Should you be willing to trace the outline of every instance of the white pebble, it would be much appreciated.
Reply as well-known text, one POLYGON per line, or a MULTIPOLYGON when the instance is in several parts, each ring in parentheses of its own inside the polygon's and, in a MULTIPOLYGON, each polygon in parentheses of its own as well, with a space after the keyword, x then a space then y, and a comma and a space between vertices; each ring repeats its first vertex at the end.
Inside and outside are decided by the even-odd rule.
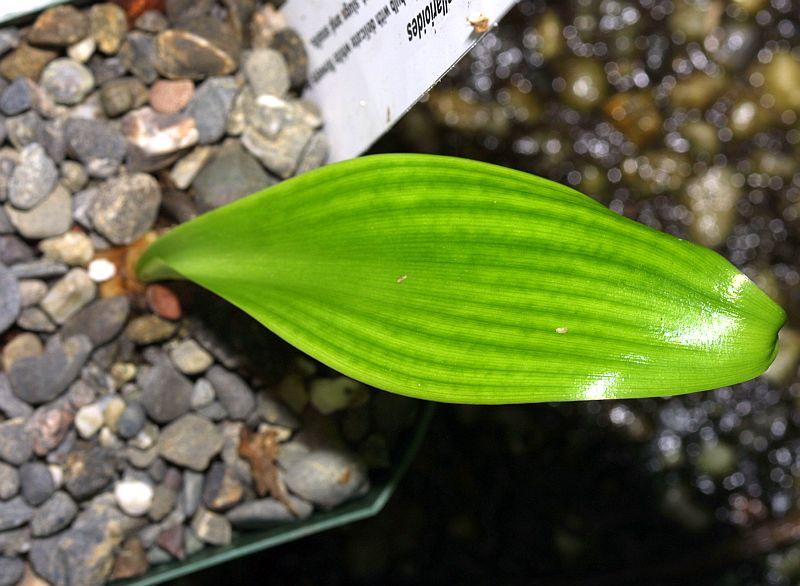
POLYGON ((144 482, 136 480, 125 480, 116 484, 114 494, 118 505, 123 512, 130 516, 140 516, 146 514, 152 504, 154 492, 152 487, 148 484, 144 482))
POLYGON ((100 405, 95 403, 80 408, 75 415, 74 424, 78 432, 82 438, 87 439, 95 435, 103 425, 104 419, 103 410, 100 405))
POLYGON ((92 281, 99 282, 103 282, 108 280, 115 276, 116 272, 116 266, 109 260, 100 258, 91 261, 88 266, 88 274, 92 281))

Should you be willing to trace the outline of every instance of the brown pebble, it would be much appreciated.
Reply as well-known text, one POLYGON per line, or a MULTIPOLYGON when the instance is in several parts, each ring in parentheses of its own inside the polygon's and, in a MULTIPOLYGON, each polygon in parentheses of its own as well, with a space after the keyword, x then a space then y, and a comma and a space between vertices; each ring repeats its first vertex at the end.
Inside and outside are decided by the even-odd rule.
POLYGON ((194 83, 189 80, 159 80, 153 84, 150 90, 149 100, 152 108, 158 112, 169 114, 176 113, 186 107, 194 95, 195 90, 194 83))
POLYGON ((38 48, 22 43, 18 48, 7 55, 0 62, 0 75, 9 80, 13 80, 22 77, 26 77, 37 80, 46 65, 58 56, 57 52, 38 48))
POLYGON ((157 539, 157 545, 179 560, 185 558, 184 539, 184 530, 182 524, 177 524, 162 532, 157 539))
POLYGON ((164 285, 156 284, 147 287, 146 294, 146 298, 149 308, 156 314, 166 319, 174 320, 180 319, 182 312, 180 301, 173 291, 164 285))
POLYGON ((111 580, 115 580, 135 577, 144 574, 148 569, 148 563, 145 550, 140 540, 134 537, 128 540, 117 555, 110 578, 111 580))

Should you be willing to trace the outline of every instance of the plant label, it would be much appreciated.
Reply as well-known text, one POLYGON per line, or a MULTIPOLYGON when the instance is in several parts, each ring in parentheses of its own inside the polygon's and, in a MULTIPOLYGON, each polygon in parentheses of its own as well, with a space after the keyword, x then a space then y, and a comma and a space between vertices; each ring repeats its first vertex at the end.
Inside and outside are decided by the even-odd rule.
POLYGON ((289 25, 297 30, 305 42, 309 58, 309 84, 306 95, 321 108, 331 149, 330 162, 356 157, 367 149, 434 85, 517 0, 289 0, 282 9, 289 25))

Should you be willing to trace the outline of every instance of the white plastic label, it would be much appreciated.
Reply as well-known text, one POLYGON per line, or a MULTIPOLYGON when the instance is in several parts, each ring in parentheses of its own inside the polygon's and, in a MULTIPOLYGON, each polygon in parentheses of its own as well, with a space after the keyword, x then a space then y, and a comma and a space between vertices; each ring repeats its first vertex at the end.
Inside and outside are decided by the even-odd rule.
POLYGON ((309 55, 309 87, 306 95, 321 108, 331 149, 330 161, 338 161, 358 156, 386 131, 467 52, 487 29, 503 16, 517 0, 289 0, 282 9, 287 21, 303 38, 309 55))

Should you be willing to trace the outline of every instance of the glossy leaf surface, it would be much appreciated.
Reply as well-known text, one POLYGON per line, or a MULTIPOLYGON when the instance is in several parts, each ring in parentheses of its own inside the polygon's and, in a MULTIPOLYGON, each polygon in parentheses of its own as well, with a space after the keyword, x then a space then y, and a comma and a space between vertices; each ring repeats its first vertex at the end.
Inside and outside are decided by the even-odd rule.
POLYGON ((785 319, 785 313, 735 267, 714 252, 651 229, 623 217, 571 189, 528 174, 468 160, 422 155, 378 155, 331 165, 284 182, 177 227, 154 243, 140 260, 139 271, 144 280, 186 277, 234 303, 292 344, 342 373, 384 390, 439 401, 474 403, 507 403, 669 395, 714 388, 752 378, 765 370, 775 357, 777 334, 785 319))

